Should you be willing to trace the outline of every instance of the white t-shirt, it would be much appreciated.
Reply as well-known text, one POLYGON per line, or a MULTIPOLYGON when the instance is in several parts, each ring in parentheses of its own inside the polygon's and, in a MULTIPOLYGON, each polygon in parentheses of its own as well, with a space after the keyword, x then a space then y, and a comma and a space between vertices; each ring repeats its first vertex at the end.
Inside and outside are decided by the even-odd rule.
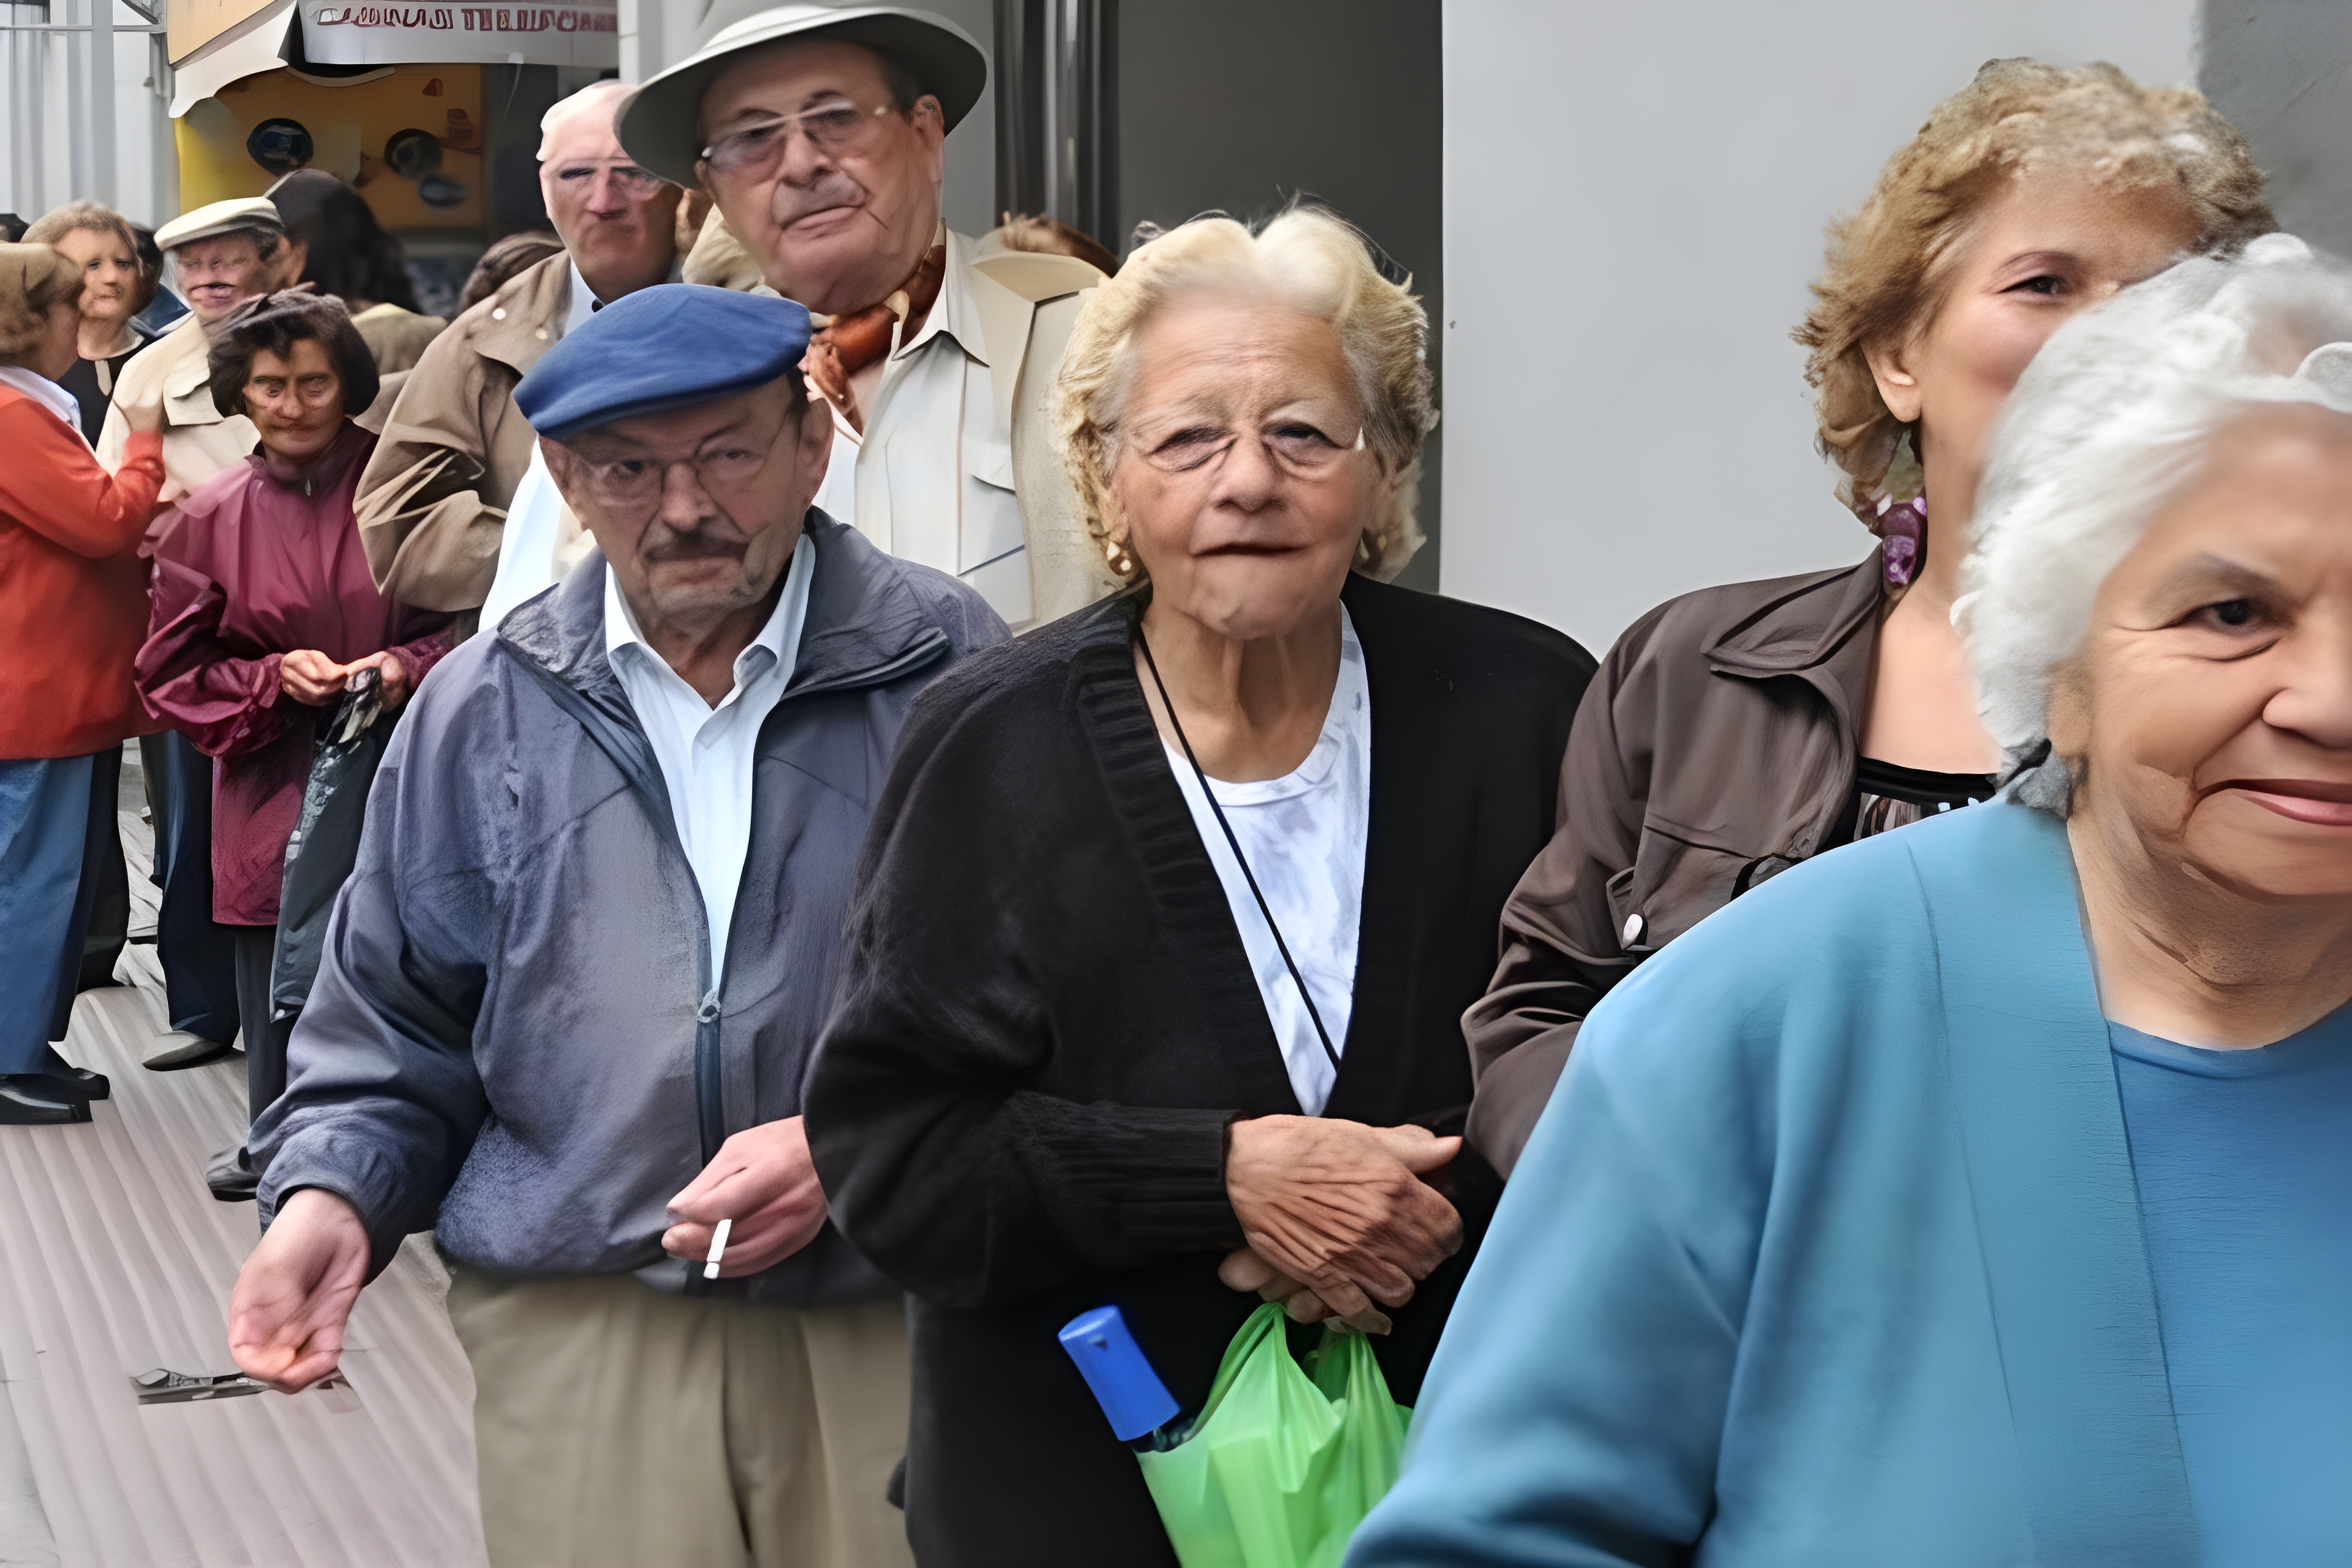
MULTIPOLYGON (((1329 711, 1315 746, 1299 768, 1279 779, 1244 784, 1210 780, 1299 973, 1304 975, 1334 1051, 1344 1052, 1355 981, 1370 807, 1371 723, 1362 649, 1343 605, 1340 665, 1329 711)), ((1265 920, 1181 748, 1168 744, 1170 761, 1202 838, 1221 879, 1297 1098, 1307 1114, 1320 1115, 1337 1077, 1265 920)))

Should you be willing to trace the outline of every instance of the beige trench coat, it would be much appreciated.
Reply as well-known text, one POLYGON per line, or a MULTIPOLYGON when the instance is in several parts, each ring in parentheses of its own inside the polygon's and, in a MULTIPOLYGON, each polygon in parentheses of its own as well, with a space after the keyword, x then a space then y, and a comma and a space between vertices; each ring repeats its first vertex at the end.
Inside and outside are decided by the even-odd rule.
POLYGON ((556 340, 570 303, 571 278, 569 255, 560 252, 525 270, 463 314, 427 346, 387 408, 382 402, 361 423, 380 429, 382 438, 361 479, 356 510, 362 542, 378 587, 394 601, 427 610, 462 612, 479 609, 494 578, 507 508, 530 461, 536 437, 512 400, 513 387, 556 340))
POLYGON ((213 402, 209 381, 209 338, 193 312, 123 367, 95 451, 101 464, 111 472, 121 467, 130 430, 122 408, 163 401, 163 445, 166 478, 158 497, 158 507, 182 500, 224 468, 247 456, 257 443, 257 430, 244 415, 223 416, 213 402))

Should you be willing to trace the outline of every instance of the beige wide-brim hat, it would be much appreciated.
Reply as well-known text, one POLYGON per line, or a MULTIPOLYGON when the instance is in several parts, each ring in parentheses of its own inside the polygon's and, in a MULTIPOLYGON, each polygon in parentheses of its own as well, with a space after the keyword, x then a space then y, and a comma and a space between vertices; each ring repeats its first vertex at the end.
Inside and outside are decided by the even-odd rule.
POLYGON ((977 102, 987 83, 987 60, 980 45, 951 21, 929 12, 888 5, 841 6, 804 4, 762 9, 719 29, 691 57, 648 79, 627 102, 617 118, 616 132, 623 147, 638 164, 675 183, 692 188, 703 144, 698 127, 699 100, 713 79, 746 51, 790 39, 828 37, 861 44, 886 52, 905 64, 940 102, 946 126, 951 132, 977 102))
POLYGON ((195 208, 166 223, 154 232, 158 248, 167 252, 191 242, 234 233, 259 231, 279 236, 285 232, 283 219, 275 205, 264 196, 219 201, 195 208))

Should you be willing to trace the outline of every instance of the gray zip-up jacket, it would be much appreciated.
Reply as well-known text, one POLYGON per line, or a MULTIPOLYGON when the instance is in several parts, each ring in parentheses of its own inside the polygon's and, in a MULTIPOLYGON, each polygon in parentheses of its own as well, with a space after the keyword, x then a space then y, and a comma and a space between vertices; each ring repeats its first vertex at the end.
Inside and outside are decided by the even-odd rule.
MULTIPOLYGON (((658 764, 605 655, 604 557, 593 552, 562 583, 445 659, 424 684, 391 742, 372 792, 356 869, 339 898, 317 983, 291 1040, 289 1088, 253 1129, 265 1224, 285 1194, 317 1186, 344 1196, 364 1219, 380 1269, 407 1233, 427 1228, 457 1263, 529 1273, 630 1273, 666 1291, 705 1290, 699 1269, 662 1252, 667 1204, 737 1131, 799 1113, 811 1058, 829 1006, 857 855, 908 703, 925 685, 970 653, 1008 636, 980 595, 943 574, 884 555, 851 529, 812 511, 814 573, 796 668, 758 741, 752 830, 719 989, 713 989, 705 907, 677 837, 658 764)), ((828 1225, 812 1245, 760 1275, 708 1289, 797 1307, 878 1296, 895 1289, 828 1225)))

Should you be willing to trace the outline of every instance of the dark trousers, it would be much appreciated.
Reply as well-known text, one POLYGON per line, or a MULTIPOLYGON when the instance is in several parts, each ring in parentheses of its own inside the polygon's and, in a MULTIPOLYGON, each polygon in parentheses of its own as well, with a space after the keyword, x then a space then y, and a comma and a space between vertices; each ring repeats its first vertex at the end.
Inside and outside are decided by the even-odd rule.
POLYGON ((154 821, 155 879, 162 890, 158 927, 159 960, 165 977, 171 1026, 224 1044, 236 1038, 240 1022, 236 975, 236 929, 214 921, 210 847, 214 763, 183 734, 169 732, 142 739, 142 754, 154 821))
POLYGON ((115 984, 114 971, 128 938, 131 911, 130 890, 119 823, 121 749, 118 746, 94 760, 89 826, 77 903, 78 915, 86 906, 85 933, 71 990, 79 991, 115 984))
POLYGON ((246 1022, 245 1043, 248 1085, 248 1118, 253 1121, 285 1090, 288 1075, 288 1045, 294 1019, 271 1020, 270 977, 278 926, 226 927, 234 933, 235 985, 239 1014, 246 1022))

